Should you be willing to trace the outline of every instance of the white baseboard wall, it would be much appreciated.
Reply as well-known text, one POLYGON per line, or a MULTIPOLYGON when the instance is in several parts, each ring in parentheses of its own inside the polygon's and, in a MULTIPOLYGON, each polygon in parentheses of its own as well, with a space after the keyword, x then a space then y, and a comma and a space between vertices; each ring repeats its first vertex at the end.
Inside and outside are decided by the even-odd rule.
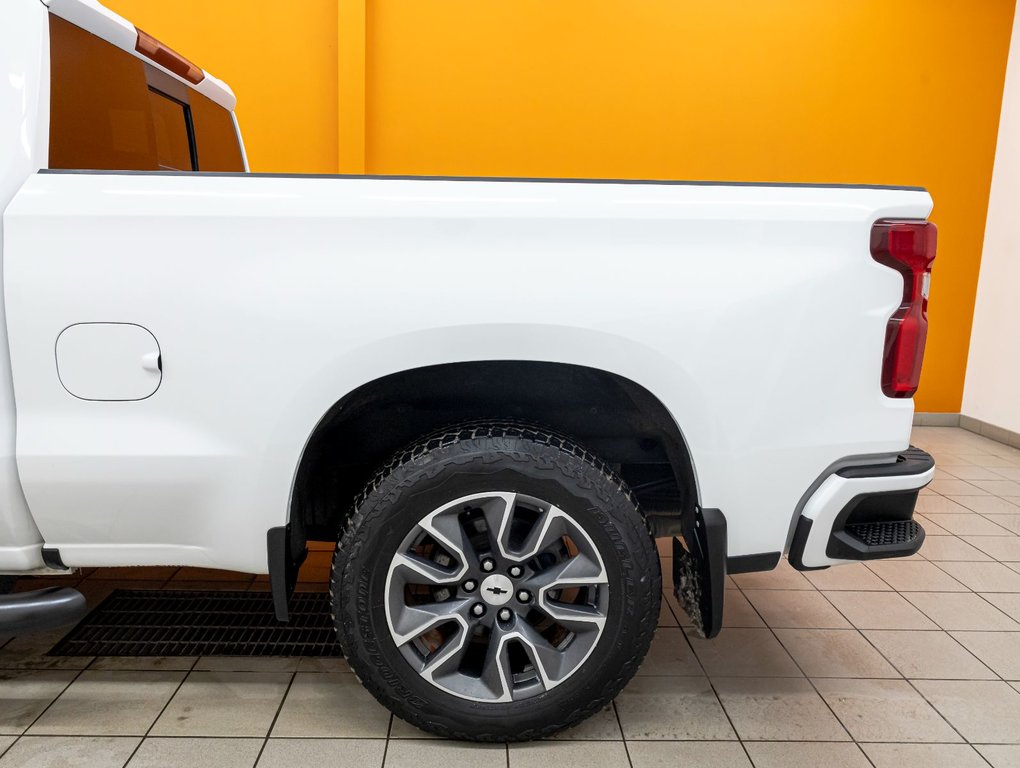
POLYGON ((963 414, 945 413, 915 413, 913 419, 913 425, 918 426, 959 427, 1013 447, 1020 448, 1020 433, 1003 428, 963 414))

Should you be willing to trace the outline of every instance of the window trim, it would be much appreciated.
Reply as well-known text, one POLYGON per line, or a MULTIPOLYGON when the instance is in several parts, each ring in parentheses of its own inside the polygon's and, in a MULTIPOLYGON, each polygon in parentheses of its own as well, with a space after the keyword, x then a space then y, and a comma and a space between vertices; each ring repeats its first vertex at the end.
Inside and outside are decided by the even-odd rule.
POLYGON ((166 99, 169 101, 178 105, 182 108, 189 147, 189 154, 191 166, 190 171, 195 172, 199 171, 197 144, 195 131, 190 104, 166 93, 150 83, 148 83, 148 91, 166 99))

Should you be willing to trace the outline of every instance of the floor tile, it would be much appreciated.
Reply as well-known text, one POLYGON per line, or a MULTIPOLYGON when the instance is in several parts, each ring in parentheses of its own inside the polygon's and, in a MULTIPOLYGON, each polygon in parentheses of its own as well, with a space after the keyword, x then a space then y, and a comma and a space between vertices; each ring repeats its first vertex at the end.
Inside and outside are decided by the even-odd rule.
POLYGON ((724 740, 737 738, 713 690, 705 678, 681 677, 658 678, 638 677, 632 680, 616 699, 616 706, 625 738, 639 740, 724 740))
POLYGON ((657 627, 678 627, 678 622, 670 608, 667 600, 664 596, 660 604, 659 615, 657 623, 657 627))
POLYGON ((799 628, 849 628, 850 624, 820 592, 814 592, 786 590, 745 590, 744 594, 770 627, 799 628))
POLYGON ((70 630, 71 625, 58 628, 15 637, 0 648, 0 669, 83 669, 89 665, 94 658, 90 656, 46 656, 47 652, 70 630))
POLYGON ((18 740, 0 759, 0 768, 121 768, 139 742, 139 738, 129 737, 39 737, 25 736, 18 740))
POLYGON ((886 659, 892 663, 903 676, 912 679, 995 679, 995 674, 951 636, 943 631, 907 631, 865 630, 864 634, 886 659))
POLYGON ((857 629, 936 629, 937 625, 899 594, 894 592, 872 592, 832 591, 823 594, 857 629))
MULTIPOLYGON (((968 508, 959 503, 945 496, 939 495, 927 495, 923 496, 919 496, 915 507, 915 511, 926 515, 930 513, 944 513, 967 512, 968 508)), ((992 474, 990 470, 972 467, 974 471, 992 474)))
POLYGON ((977 497, 973 496, 963 497, 951 497, 950 498, 961 505, 975 512, 988 515, 1009 514, 1015 514, 1020 513, 1020 507, 1007 500, 992 496, 987 496, 977 497))
POLYGON ((1020 743, 1020 693, 1004 682, 988 681, 955 681, 919 680, 914 683, 917 688, 956 729, 971 743, 1020 743))
POLYGON ((862 748, 876 768, 987 768, 987 764, 972 746, 965 744, 862 744, 862 748))
POLYGON ((352 675, 344 673, 298 673, 288 692, 272 732, 272 736, 297 737, 346 737, 381 738, 386 736, 389 726, 390 714, 352 675))
POLYGON ((714 678, 712 683, 739 737, 743 740, 839 741, 849 740, 849 736, 809 682, 803 678, 714 678))
POLYGON ((0 734, 22 734, 72 681, 78 673, 74 671, 50 670, 31 670, 16 672, 0 672, 0 734))
POLYGON ((946 535, 954 535, 942 528, 919 512, 914 514, 914 519, 921 524, 927 536, 946 535))
POLYGON ((993 768, 1020 768, 1020 745, 976 745, 975 747, 985 758, 993 768))
POLYGON ((648 654, 636 674, 656 676, 692 675, 701 676, 705 674, 689 644, 683 630, 679 628, 660 628, 656 631, 648 654))
POLYGON ((691 644, 700 662, 710 676, 748 676, 752 677, 773 676, 802 676, 800 670, 769 629, 741 628, 729 628, 710 640, 689 636, 691 644))
POLYGON ((940 527, 954 535, 1003 535, 1006 531, 1001 526, 978 514, 964 511, 964 513, 938 514, 924 514, 925 518, 935 523, 940 527))
POLYGON ((764 627, 765 623, 741 591, 737 589, 726 589, 724 598, 723 627, 764 627))
POLYGON ((1009 536, 972 536, 964 537, 966 542, 1000 562, 1020 562, 1020 536, 1011 535, 1009 536))
POLYGON ((903 680, 819 679, 814 682, 820 693, 855 739, 860 742, 960 742, 960 737, 908 682, 903 680))
POLYGON ((331 768, 381 768, 386 746, 384 739, 271 739, 267 744, 258 762, 258 768, 292 768, 321 766, 331 768))
POLYGON ((152 729, 151 734, 157 736, 265 736, 282 701, 291 677, 290 673, 191 672, 152 729))
POLYGON ((988 561, 992 559, 985 553, 957 536, 930 536, 925 539, 919 554, 924 558, 933 562, 946 561, 988 561))
POLYGON ((217 656, 199 658, 194 667, 195 671, 250 672, 292 672, 297 670, 299 662, 299 657, 217 656))
POLYGON ((335 658, 329 657, 303 657, 299 659, 297 671, 302 672, 341 672, 353 674, 348 663, 345 659, 339 657, 335 658))
MULTIPOLYGON (((547 738, 552 740, 605 741, 622 740, 623 736, 614 706, 610 705, 573 727, 557 733, 547 738)), ((400 723, 410 730, 418 730, 394 717, 390 731, 390 738, 396 738, 397 724, 400 723)))
POLYGON ((631 768, 624 742, 605 742, 597 745, 597 760, 593 760, 595 753, 592 744, 580 742, 562 742, 540 741, 536 742, 517 743, 509 745, 509 768, 548 768, 552 763, 559 768, 590 768, 594 762, 606 768, 631 768))
POLYGON ((171 738, 146 738, 128 763, 128 768, 196 768, 208 766, 212 768, 253 768, 263 743, 263 739, 171 738))
POLYGON ((1003 497, 1015 496, 1020 495, 1020 483, 1005 478, 996 480, 974 480, 971 484, 996 496, 1003 497))
POLYGON ((892 678, 900 677, 899 673, 877 652, 858 631, 850 630, 776 629, 776 635, 807 677, 892 678))
POLYGON ((82 735, 117 736, 144 735, 171 698, 186 675, 182 671, 159 671, 153 672, 86 670, 70 685, 28 731, 33 735, 82 735))
POLYGON ((126 657, 104 656, 95 658, 89 666, 89 670, 134 671, 189 671, 197 661, 197 657, 164 657, 160 656, 136 657, 124 656, 126 657))
POLYGON ((976 592, 1020 592, 1020 574, 1000 563, 993 562, 987 563, 948 562, 938 565, 957 580, 976 592))
MULTIPOLYGON (((447 741, 429 741, 404 740, 390 742, 387 747, 384 768, 505 768, 507 764, 507 747, 502 744, 477 744, 447 741)), ((568 741, 557 746, 569 745, 568 741)))
POLYGON ((1020 680, 1020 632, 953 632, 953 637, 998 675, 1006 680, 1020 680))
POLYGON ((878 577, 862 563, 846 564, 821 570, 805 572, 805 576, 818 590, 890 591, 892 588, 878 577))
POLYGON ((885 560, 868 563, 868 567, 896 590, 901 592, 912 591, 936 591, 941 592, 966 591, 967 588, 930 562, 885 560))
MULTIPOLYGON (((631 741, 627 745, 632 768, 680 768, 687 765, 693 768, 752 768, 741 744, 730 742, 649 742, 631 741)), ((597 761, 593 760, 589 756, 589 761, 583 765, 588 768, 598 765, 597 761)))
POLYGON ((929 484, 928 488, 935 493, 946 495, 969 496, 986 495, 990 493, 967 481, 962 480, 936 479, 929 484))
MULTIPOLYGON (((1020 621, 1020 594, 1016 593, 982 593, 979 595, 1018 623, 1020 621)), ((959 629, 999 629, 999 627, 962 627, 959 629)), ((1010 627, 1010 629, 1016 629, 1016 627, 1010 627)))
POLYGON ((845 742, 839 743, 809 742, 748 742, 744 744, 755 768, 818 768, 823 765, 827 768, 871 768, 871 764, 857 745, 845 742))
POLYGON ((941 464, 937 463, 941 471, 956 478, 970 481, 979 480, 992 480, 1004 477, 994 470, 972 465, 951 465, 941 464))
MULTIPOLYGON (((1009 594, 983 596, 970 593, 915 592, 917 593, 903 593, 903 597, 924 613, 943 629, 948 630, 1020 630, 1020 623, 1016 622, 989 601, 994 602, 998 598, 1011 598, 1009 594)), ((1020 596, 1018 596, 1018 610, 1020 610, 1020 596)))
POLYGON ((1020 534, 1020 514, 1013 513, 991 516, 990 514, 986 519, 993 520, 1001 527, 1014 534, 1020 534))
POLYGON ((776 569, 771 571, 737 574, 732 577, 735 583, 742 589, 775 589, 806 590, 815 589, 809 580, 800 572, 790 566, 787 560, 782 559, 776 569))

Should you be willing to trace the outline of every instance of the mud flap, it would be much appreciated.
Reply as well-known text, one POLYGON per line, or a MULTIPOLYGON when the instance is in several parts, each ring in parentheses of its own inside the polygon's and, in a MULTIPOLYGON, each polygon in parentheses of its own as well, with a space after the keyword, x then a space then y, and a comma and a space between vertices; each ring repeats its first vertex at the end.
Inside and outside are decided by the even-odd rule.
POLYGON ((695 514, 695 525, 690 535, 682 540, 675 536, 673 540, 673 573, 675 594, 681 605, 691 618, 699 635, 706 638, 712 638, 718 634, 722 626, 727 551, 725 518, 721 511, 716 509, 698 509, 695 514))

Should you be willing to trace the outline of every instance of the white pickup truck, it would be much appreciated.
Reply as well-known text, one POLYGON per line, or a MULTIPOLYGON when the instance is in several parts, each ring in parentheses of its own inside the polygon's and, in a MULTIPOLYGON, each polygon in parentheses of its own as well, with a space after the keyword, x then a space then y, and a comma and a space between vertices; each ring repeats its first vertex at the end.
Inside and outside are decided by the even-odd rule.
MULTIPOLYGON (((311 540, 337 541, 331 585, 336 626, 347 660, 373 694, 402 718, 439 734, 480 740, 533 739, 577 722, 611 701, 638 668, 657 622, 662 584, 655 537, 672 537, 674 580, 679 598, 704 636, 720 631, 725 574, 773 569, 784 555, 800 570, 914 553, 925 536, 912 517, 918 491, 934 476, 932 457, 907 445, 927 326, 926 308, 936 235, 924 189, 875 186, 283 175, 249 173, 228 86, 92 0, 5 0, 0 16, 0 194, 4 323, 0 332, 0 575, 32 575, 96 566, 186 565, 269 574, 277 617, 285 622, 296 571, 311 540)), ((66 622, 83 610, 80 594, 54 589, 0 597, 0 633, 66 622)))

